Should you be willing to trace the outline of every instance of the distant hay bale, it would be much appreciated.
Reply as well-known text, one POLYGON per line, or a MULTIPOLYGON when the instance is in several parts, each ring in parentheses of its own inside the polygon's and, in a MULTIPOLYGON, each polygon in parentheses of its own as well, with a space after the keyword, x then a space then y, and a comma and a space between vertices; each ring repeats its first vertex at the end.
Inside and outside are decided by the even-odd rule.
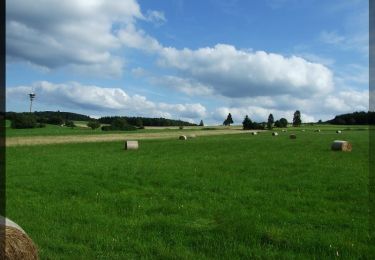
POLYGON ((341 130, 337 130, 336 132, 337 134, 341 134, 343 132, 341 130))
POLYGON ((305 132, 305 129, 300 130, 303 132, 305 132))
POLYGON ((0 221, 0 225, 3 225, 0 228, 0 244, 5 246, 5 250, 0 250, 0 259, 20 259, 35 260, 39 259, 38 254, 37 248, 31 239, 22 228, 15 223, 7 219, 5 222, 3 217, 0 221))
POLYGON ((181 135, 180 137, 179 135, 179 140, 187 140, 187 137, 185 135, 181 135))
POLYGON ((137 150, 139 147, 138 141, 125 141, 125 144, 124 149, 127 150, 137 150))
POLYGON ((277 132, 273 132, 272 135, 273 136, 278 136, 278 133, 277 132))
POLYGON ((259 133, 255 132, 252 132, 252 135, 257 135, 259 133))
POLYGON ((321 130, 320 129, 316 129, 315 132, 321 132, 321 130))
POLYGON ((347 141, 339 140, 335 140, 331 145, 331 150, 336 151, 346 151, 350 152, 352 149, 352 144, 347 141))
POLYGON ((287 130, 286 129, 282 129, 282 132, 287 132, 287 130))
POLYGON ((290 139, 296 139, 296 135, 295 134, 291 134, 290 137, 290 139))

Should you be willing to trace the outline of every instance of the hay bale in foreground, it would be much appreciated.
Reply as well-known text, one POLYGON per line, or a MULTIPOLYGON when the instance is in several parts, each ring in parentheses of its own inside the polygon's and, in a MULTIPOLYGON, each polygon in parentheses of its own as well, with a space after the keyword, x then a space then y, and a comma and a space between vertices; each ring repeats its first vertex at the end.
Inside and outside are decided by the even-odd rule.
POLYGON ((138 141, 125 141, 125 144, 124 149, 127 150, 137 150, 139 148, 138 141))
POLYGON ((273 132, 272 135, 273 136, 278 136, 278 133, 277 132, 273 132))
POLYGON ((290 137, 290 139, 296 139, 296 135, 295 134, 291 134, 290 137))
POLYGON ((187 140, 187 137, 185 135, 181 135, 180 137, 179 135, 179 140, 187 140))
POLYGON ((259 133, 255 132, 252 132, 252 135, 257 135, 259 133))
POLYGON ((336 151, 346 151, 350 152, 352 149, 352 144, 347 141, 339 140, 335 140, 331 145, 331 150, 336 151))
POLYGON ((336 132, 337 134, 341 134, 343 132, 341 130, 337 130, 336 132))
POLYGON ((1 217, 0 222, 1 227, 0 228, 0 244, 5 245, 5 250, 0 250, 0 259, 18 259, 35 260, 39 259, 38 254, 37 248, 31 239, 22 228, 12 221, 1 217))

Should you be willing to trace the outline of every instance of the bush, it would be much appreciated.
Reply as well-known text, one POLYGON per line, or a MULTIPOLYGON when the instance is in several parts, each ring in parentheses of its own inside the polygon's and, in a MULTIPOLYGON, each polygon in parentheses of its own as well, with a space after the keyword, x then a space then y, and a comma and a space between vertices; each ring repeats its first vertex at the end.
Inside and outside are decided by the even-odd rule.
POLYGON ((109 126, 105 125, 107 126, 102 126, 101 129, 103 131, 111 131, 112 130, 111 126, 109 126))
POLYGON ((180 131, 181 130, 184 129, 184 126, 179 126, 180 131))
POLYGON ((50 124, 57 125, 61 125, 65 122, 64 121, 61 117, 57 116, 53 116, 49 118, 48 117, 47 123, 50 124))
POLYGON ((111 125, 112 126, 103 126, 101 129, 104 131, 132 131, 137 129, 138 128, 132 125, 129 125, 127 122, 124 118, 117 118, 115 119, 114 119, 111 125))
POLYGON ((99 128, 101 124, 100 125, 99 121, 93 120, 94 121, 89 121, 87 124, 88 128, 89 127, 93 130, 99 128))
POLYGON ((46 124, 42 123, 37 123, 36 127, 38 128, 42 128, 46 127, 46 124))
POLYGON ((65 126, 69 127, 73 127, 71 128, 75 127, 76 127, 76 126, 73 121, 68 120, 65 122, 65 126))
POLYGON ((11 124, 11 128, 19 129, 34 128, 37 126, 36 117, 32 114, 15 114, 12 120, 11 124))

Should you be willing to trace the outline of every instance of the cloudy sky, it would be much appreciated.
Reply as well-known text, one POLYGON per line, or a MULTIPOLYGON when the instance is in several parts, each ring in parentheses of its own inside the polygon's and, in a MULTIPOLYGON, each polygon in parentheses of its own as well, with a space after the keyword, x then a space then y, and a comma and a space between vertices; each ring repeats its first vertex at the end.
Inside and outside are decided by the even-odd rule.
POLYGON ((8 111, 28 111, 28 92, 33 91, 37 94, 33 110, 71 111, 92 116, 116 115, 162 117, 186 120, 197 123, 202 119, 207 124, 221 124, 230 111, 236 123, 241 123, 245 115, 256 121, 265 121, 271 112, 276 119, 284 117, 291 121, 294 110, 301 110, 303 121, 327 120, 340 113, 368 110, 369 93, 368 73, 369 41, 368 24, 368 1, 364 0, 253 0, 165 0, 161 1, 141 0, 33 0, 6 0, 6 51, 7 55, 6 86, 8 111))

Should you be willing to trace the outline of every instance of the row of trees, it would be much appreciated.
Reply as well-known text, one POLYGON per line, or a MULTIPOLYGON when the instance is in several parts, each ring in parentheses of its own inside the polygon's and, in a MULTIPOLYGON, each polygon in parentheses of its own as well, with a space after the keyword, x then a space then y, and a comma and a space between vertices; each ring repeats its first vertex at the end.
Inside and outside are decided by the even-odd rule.
MULTIPOLYGON (((252 129, 271 129, 275 126, 276 127, 283 128, 287 127, 288 123, 287 119, 283 118, 281 118, 278 120, 274 121, 274 119, 273 114, 270 114, 268 118, 267 123, 263 122, 264 123, 258 123, 254 122, 246 115, 242 123, 243 125, 243 129, 247 130, 252 129)), ((293 122, 293 126, 297 127, 301 125, 302 121, 301 118, 301 114, 299 110, 298 110, 294 113, 293 122)), ((225 120, 224 119, 223 125, 228 126, 233 123, 233 121, 231 113, 230 112, 225 120)))

